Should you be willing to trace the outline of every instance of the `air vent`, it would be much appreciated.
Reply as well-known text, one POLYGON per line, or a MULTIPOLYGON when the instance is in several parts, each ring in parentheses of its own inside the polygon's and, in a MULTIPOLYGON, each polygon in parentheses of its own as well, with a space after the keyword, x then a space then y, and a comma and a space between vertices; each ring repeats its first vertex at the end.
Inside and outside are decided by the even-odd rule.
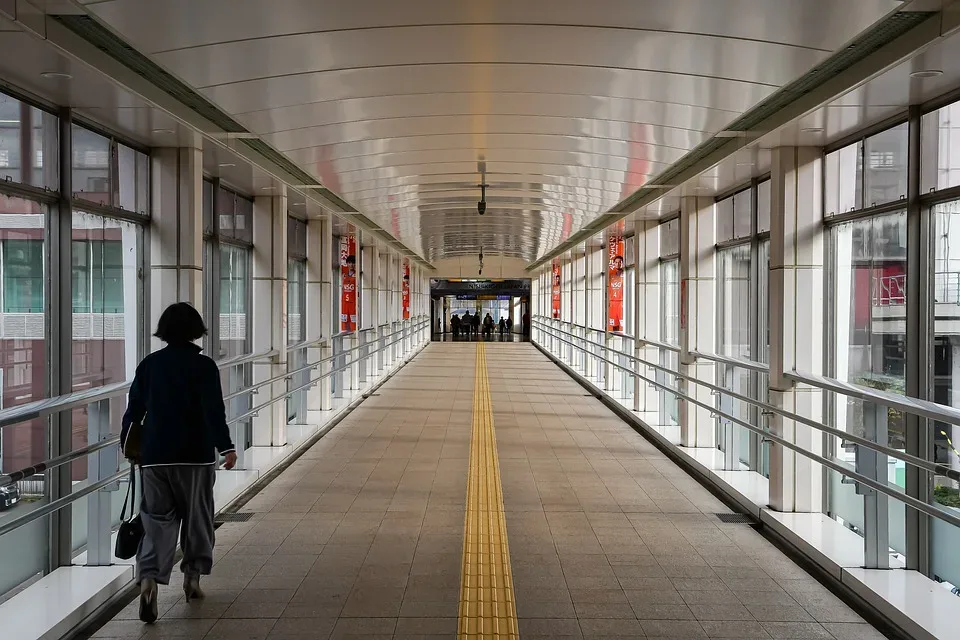
POLYGON ((715 513, 716 517, 723 523, 728 524, 753 524, 754 520, 750 517, 746 515, 737 513, 715 513))
POLYGON ((238 512, 234 513, 223 513, 216 515, 215 522, 223 524, 224 523, 241 523, 250 521, 254 517, 254 512, 238 512))

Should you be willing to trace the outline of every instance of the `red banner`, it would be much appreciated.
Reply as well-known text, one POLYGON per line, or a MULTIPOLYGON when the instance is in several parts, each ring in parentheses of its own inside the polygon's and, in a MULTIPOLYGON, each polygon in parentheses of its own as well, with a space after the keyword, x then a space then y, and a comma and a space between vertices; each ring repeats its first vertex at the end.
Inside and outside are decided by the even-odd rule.
POLYGON ((402 315, 403 319, 410 319, 410 270, 409 259, 405 258, 403 268, 402 293, 402 315))
POLYGON ((623 236, 624 224, 621 220, 608 230, 608 315, 607 330, 615 332, 624 331, 624 261, 625 245, 623 236))
POLYGON ((340 244, 341 292, 340 325, 341 331, 355 331, 357 327, 357 281, 356 258, 356 239, 354 235, 341 236, 340 244))
POLYGON ((557 262, 552 263, 552 317, 555 319, 560 319, 561 315, 561 265, 557 262))

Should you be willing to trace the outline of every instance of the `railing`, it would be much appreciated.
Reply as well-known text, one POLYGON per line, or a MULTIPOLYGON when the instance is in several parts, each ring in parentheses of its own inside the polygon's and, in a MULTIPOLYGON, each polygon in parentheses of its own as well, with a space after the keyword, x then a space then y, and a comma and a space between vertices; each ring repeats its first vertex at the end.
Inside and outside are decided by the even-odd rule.
MULTIPOLYGON (((864 402, 865 434, 861 436, 838 429, 774 405, 646 360, 631 353, 618 353, 616 359, 596 352, 595 343, 580 335, 576 326, 568 330, 556 325, 568 324, 545 318, 533 318, 534 341, 555 354, 563 354, 560 344, 579 352, 675 396, 682 401, 709 411, 714 418, 722 419, 755 433, 763 440, 777 444, 852 480, 863 497, 864 555, 867 568, 889 568, 889 552, 887 518, 887 499, 892 498, 920 512, 960 529, 960 511, 942 509, 906 494, 887 482, 887 457, 894 458, 924 471, 960 482, 960 471, 915 456, 883 444, 887 438, 885 426, 888 408, 944 423, 960 425, 960 410, 930 402, 914 399, 824 377, 794 371, 786 376, 795 382, 864 402), (755 407, 764 415, 777 415, 839 439, 855 447, 855 464, 809 450, 764 427, 722 410, 689 394, 683 385, 672 386, 643 373, 644 369, 663 372, 675 380, 707 388, 713 394, 724 394, 755 407)), ((762 363, 712 354, 690 353, 695 357, 756 372, 769 373, 769 367, 762 363)), ((609 383, 601 379, 601 386, 609 391, 609 383)), ((567 359, 573 365, 576 359, 567 359)))
MULTIPOLYGON (((74 486, 68 494, 17 515, 14 511, 0 512, 8 517, 0 517, 0 538, 66 507, 85 497, 89 499, 86 541, 86 564, 90 566, 109 564, 113 561, 110 541, 116 518, 109 494, 117 491, 128 470, 121 463, 119 436, 111 432, 110 401, 125 397, 131 382, 123 382, 0 410, 0 428, 54 415, 85 406, 88 414, 87 445, 22 469, 0 475, 0 497, 5 487, 14 486, 59 467, 87 458, 87 477, 84 486, 74 486)), ((366 380, 399 361, 405 354, 428 339, 429 320, 422 316, 369 330, 339 334, 328 338, 303 342, 287 348, 287 355, 319 348, 324 356, 305 364, 289 365, 285 373, 268 377, 225 395, 226 402, 248 396, 248 406, 228 415, 227 423, 232 429, 277 403, 304 397, 307 390, 332 378, 339 378, 339 397, 343 397, 344 376, 352 369, 363 373, 352 378, 351 388, 359 388, 366 380), (254 405, 253 397, 281 381, 288 381, 287 389, 254 405)), ((267 362, 279 355, 276 350, 226 359, 217 363, 221 371, 267 362)), ((236 470, 243 470, 242 454, 236 470)), ((238 455, 244 447, 237 441, 238 455)))

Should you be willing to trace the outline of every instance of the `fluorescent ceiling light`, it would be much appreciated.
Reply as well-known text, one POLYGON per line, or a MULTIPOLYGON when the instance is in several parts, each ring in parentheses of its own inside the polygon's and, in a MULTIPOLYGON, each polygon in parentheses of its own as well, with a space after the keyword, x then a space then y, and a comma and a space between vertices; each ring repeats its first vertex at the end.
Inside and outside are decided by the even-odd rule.
POLYGON ((65 72, 51 71, 41 72, 40 77, 48 79, 64 79, 68 80, 74 77, 70 74, 65 72))
POLYGON ((944 72, 938 69, 928 69, 926 70, 919 70, 911 72, 910 75, 913 78, 930 78, 942 76, 944 72))

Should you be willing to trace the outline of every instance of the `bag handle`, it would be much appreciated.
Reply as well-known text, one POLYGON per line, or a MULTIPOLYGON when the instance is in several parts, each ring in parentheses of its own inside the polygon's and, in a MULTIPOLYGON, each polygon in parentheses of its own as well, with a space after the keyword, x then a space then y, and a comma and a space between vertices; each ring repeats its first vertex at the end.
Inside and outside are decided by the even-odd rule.
MULTIPOLYGON (((120 516, 120 521, 126 521, 126 514, 128 503, 136 489, 136 475, 135 466, 132 462, 130 465, 130 480, 120 516)), ((131 504, 131 515, 133 510, 131 504)))

